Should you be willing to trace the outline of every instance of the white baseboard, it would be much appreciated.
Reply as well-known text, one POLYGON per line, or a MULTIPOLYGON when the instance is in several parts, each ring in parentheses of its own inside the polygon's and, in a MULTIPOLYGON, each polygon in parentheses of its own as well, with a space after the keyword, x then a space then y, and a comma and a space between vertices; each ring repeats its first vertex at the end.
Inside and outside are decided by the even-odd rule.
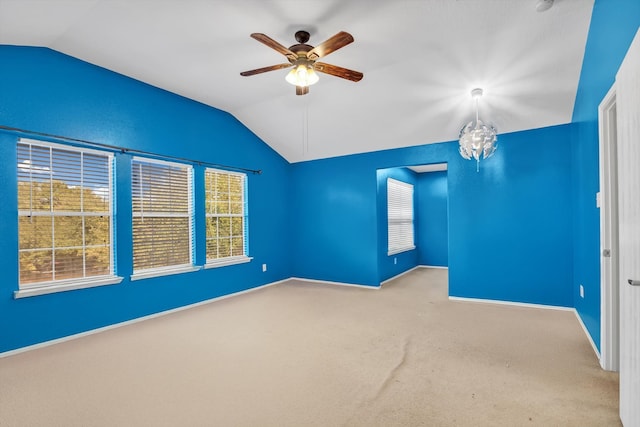
POLYGON ((314 283, 341 286, 355 287, 367 289, 376 289, 374 290, 380 289, 380 286, 373 286, 358 284, 354 284, 342 282, 336 282, 321 280, 301 278, 296 277, 293 277, 286 280, 289 281, 300 281, 314 283))
POLYGON ((417 269, 421 267, 422 266, 416 266, 399 274, 392 277, 381 282, 380 285, 381 286, 402 276, 411 272, 412 271, 417 269))
POLYGON ((549 305, 528 303, 515 302, 499 300, 483 299, 461 297, 449 296, 449 300, 454 301, 481 303, 491 304, 506 305, 523 307, 532 308, 547 309, 565 311, 575 311, 575 309, 571 307, 566 307, 549 305))
POLYGON ((385 280, 380 283, 380 287, 381 286, 402 276, 409 273, 414 270, 422 268, 437 269, 443 269, 448 270, 448 267, 444 266, 436 266, 422 265, 418 265, 397 275, 385 280))
POLYGON ((0 353, 0 358, 6 357, 36 349, 45 347, 95 334, 124 326, 133 324, 196 307, 255 291, 282 283, 286 282, 291 279, 281 280, 230 294, 224 295, 210 299, 187 305, 141 317, 91 330, 67 336, 60 338, 39 343, 0 353))
POLYGON ((589 342, 597 357, 599 361, 601 360, 601 356, 594 341, 593 340, 589 332, 576 309, 574 308, 573 310, 575 314, 577 319, 589 341, 589 342))

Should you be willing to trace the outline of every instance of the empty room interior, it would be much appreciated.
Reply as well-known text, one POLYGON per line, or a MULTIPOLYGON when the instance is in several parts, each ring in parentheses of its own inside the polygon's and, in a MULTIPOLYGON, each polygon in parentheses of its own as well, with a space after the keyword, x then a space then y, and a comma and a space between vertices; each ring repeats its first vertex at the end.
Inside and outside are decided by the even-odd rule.
POLYGON ((397 1, 283 0, 0 0, 0 378, 0 426, 640 426, 640 167, 640 0, 401 0, 397 1))

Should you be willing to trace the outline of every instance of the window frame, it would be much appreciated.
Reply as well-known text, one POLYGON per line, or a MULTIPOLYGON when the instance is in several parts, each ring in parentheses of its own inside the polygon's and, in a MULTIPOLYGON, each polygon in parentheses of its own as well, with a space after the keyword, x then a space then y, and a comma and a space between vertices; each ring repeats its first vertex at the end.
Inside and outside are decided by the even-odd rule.
POLYGON ((144 164, 159 165, 176 168, 184 168, 187 172, 188 187, 187 191, 188 209, 188 213, 184 215, 173 213, 166 215, 159 215, 157 212, 148 217, 163 217, 167 218, 172 217, 188 217, 188 223, 189 235, 188 239, 189 249, 189 262, 187 263, 140 269, 136 271, 132 260, 132 273, 129 279, 132 281, 161 276, 198 271, 202 267, 195 265, 195 223, 194 168, 192 164, 181 163, 139 156, 133 156, 131 159, 131 199, 132 205, 131 209, 132 215, 132 257, 135 256, 135 231, 133 226, 135 218, 142 216, 144 219, 144 213, 138 215, 135 210, 134 181, 135 168, 136 164, 144 164))
POLYGON ((204 194, 205 216, 205 269, 214 268, 250 262, 253 258, 248 255, 249 250, 248 237, 248 203, 247 199, 248 187, 248 178, 246 173, 231 171, 220 169, 206 167, 204 173, 204 194), (221 217, 233 218, 241 217, 243 220, 243 254, 217 258, 209 258, 209 253, 207 249, 207 244, 210 238, 208 236, 209 218, 223 218, 221 217), (211 193, 207 186, 208 181, 207 177, 208 173, 224 174, 232 176, 239 176, 242 180, 242 214, 224 214, 208 212, 207 207, 210 202, 209 198, 211 193))
POLYGON ((389 256, 415 249, 415 208, 414 197, 415 189, 413 184, 408 183, 391 178, 387 178, 387 255, 389 256), (405 226, 411 224, 410 238, 392 246, 392 241, 399 239, 392 239, 392 234, 394 231, 399 235, 398 227, 405 226), (399 212, 391 211, 397 207, 393 203, 399 204, 399 212), (410 204, 410 215, 407 211, 410 204), (393 195, 391 191, 396 191, 393 195))
MULTIPOLYGON (((116 275, 115 251, 116 247, 115 236, 115 170, 115 159, 114 152, 27 138, 19 138, 16 144, 16 195, 19 190, 20 183, 18 158, 20 144, 27 146, 30 153, 33 146, 48 149, 49 164, 51 165, 54 150, 64 151, 97 156, 106 157, 108 174, 107 182, 109 186, 108 209, 106 213, 109 217, 109 272, 101 275, 48 280, 31 283, 21 283, 20 272, 20 254, 26 250, 18 247, 18 290, 14 291, 14 298, 20 298, 106 285, 118 284, 124 279, 116 275)), ((19 224, 21 217, 47 217, 54 218, 58 216, 78 216, 83 218, 97 216, 93 213, 85 214, 82 203, 80 211, 59 211, 52 210, 39 212, 35 216, 33 210, 26 211, 17 209, 17 218, 19 224)), ((55 228, 52 224, 51 250, 55 252, 55 228)), ((48 181, 53 183, 53 173, 49 168, 48 181)), ((83 233, 83 241, 82 245, 83 251, 87 247, 83 233)), ((83 182, 83 170, 78 170, 78 174, 83 182)), ((17 231, 18 241, 20 237, 20 225, 18 224, 17 231)), ((27 182, 34 182, 30 171, 30 178, 27 182)))

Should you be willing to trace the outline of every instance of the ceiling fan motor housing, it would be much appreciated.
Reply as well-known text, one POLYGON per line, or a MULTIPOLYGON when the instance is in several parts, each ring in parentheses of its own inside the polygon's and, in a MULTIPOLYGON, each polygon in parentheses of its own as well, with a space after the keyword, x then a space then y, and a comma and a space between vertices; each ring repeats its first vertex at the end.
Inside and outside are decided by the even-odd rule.
MULTIPOLYGON (((295 38, 298 43, 289 47, 289 50, 297 55, 306 57, 306 54, 313 49, 313 46, 306 44, 310 37, 310 33, 304 30, 300 30, 295 33, 295 38)), ((289 60, 293 63, 295 61, 289 60)))
POLYGON ((310 33, 306 31, 302 30, 295 32, 295 40, 302 44, 307 43, 310 38, 310 33))

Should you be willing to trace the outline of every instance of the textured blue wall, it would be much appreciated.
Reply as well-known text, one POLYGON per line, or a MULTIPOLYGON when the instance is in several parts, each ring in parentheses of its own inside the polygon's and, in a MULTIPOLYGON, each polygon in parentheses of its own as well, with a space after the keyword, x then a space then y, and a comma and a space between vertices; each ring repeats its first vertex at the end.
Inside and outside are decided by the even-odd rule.
POLYGON ((417 174, 408 168, 389 168, 377 170, 377 194, 378 248, 378 260, 380 281, 386 280, 413 268, 418 265, 417 231, 418 227, 417 196, 418 191, 417 186, 417 174), (416 244, 416 249, 388 256, 388 208, 387 177, 410 184, 414 185, 414 241, 416 244))
MULTIPOLYGON (((0 285, 0 352, 77 333, 242 290, 290 277, 289 249, 288 182, 290 178, 290 165, 229 114, 203 105, 47 49, 0 46, 0 121, 1 125, 149 151, 160 154, 192 158, 202 161, 263 170, 261 175, 248 174, 249 202, 249 254, 255 260, 245 264, 130 282, 128 278, 132 271, 130 174, 129 154, 117 154, 117 274, 126 278, 121 284, 52 294, 15 300, 12 293, 18 289, 16 163, 16 133, 0 133, 0 183, 3 199, 0 205, 0 234, 4 240, 0 248, 0 269, 3 275, 0 285), (262 273, 261 263, 268 264, 268 272, 262 273)), ((204 206, 201 199, 196 206, 197 262, 204 263, 204 206)), ((195 181, 196 190, 203 198, 203 178, 195 181)))
POLYGON ((298 163, 292 165, 291 189, 292 241, 292 259, 294 276, 312 279, 333 281, 372 286, 379 286, 382 276, 379 271, 379 232, 377 187, 377 170, 382 169, 423 163, 420 159, 436 159, 425 163, 444 162, 456 148, 450 144, 431 144, 404 150, 391 150, 298 163))
POLYGON ((599 212, 595 202, 596 194, 599 190, 598 164, 599 160, 598 147, 598 105, 614 82, 616 73, 640 24, 640 0, 596 0, 593 11, 573 115, 575 126, 572 152, 573 174, 573 207, 574 255, 573 259, 574 279, 572 289, 575 306, 597 347, 600 348, 600 297, 599 212), (584 299, 579 296, 579 284, 584 285, 585 293, 584 299))
POLYGON ((476 173, 472 163, 461 171, 455 169, 455 163, 449 163, 449 289, 453 296, 491 299, 572 307, 571 288, 571 267, 572 245, 571 222, 571 143, 571 124, 499 136, 499 149, 493 157, 480 164, 480 172, 476 173))
POLYGON ((377 252, 378 238, 376 230, 376 169, 369 167, 365 158, 353 156, 293 164, 291 181, 292 249, 293 276, 297 277, 373 286, 378 286, 377 252))
POLYGON ((292 179, 292 212, 295 219, 294 258, 296 274, 314 279, 356 283, 377 286, 385 276, 378 263, 380 232, 376 217, 377 169, 419 164, 448 163, 449 229, 449 287, 451 295, 566 306, 572 306, 571 287, 572 280, 571 183, 571 145, 572 125, 567 125, 499 136, 500 147, 494 156, 480 165, 480 171, 476 172, 475 163, 460 158, 457 142, 426 145, 295 164, 292 179), (530 150, 534 145, 536 156, 530 150), (336 238, 341 242, 336 248, 336 238))
POLYGON ((448 184, 446 171, 421 173, 418 178, 417 193, 417 201, 418 229, 417 233, 418 261, 420 265, 448 267, 448 184))
MULTIPOLYGON (((4 125, 211 162, 264 170, 262 175, 249 175, 251 263, 194 273, 129 282, 116 285, 13 300, 13 291, 17 289, 17 214, 15 162, 0 162, 0 184, 4 201, 0 205, 0 266, 4 274, 0 286, 0 352, 76 333, 241 290, 292 276, 377 286, 389 273, 379 255, 384 239, 379 230, 377 169, 429 163, 448 163, 449 231, 449 287, 451 295, 576 307, 597 345, 600 340, 599 256, 599 215, 594 202, 598 190, 597 105, 613 82, 620 63, 640 23, 640 3, 636 0, 596 0, 573 114, 575 124, 500 136, 500 148, 494 157, 482 163, 480 172, 457 154, 457 143, 441 143, 289 165, 230 115, 214 109, 46 49, 0 46, 0 125, 4 125), (585 285, 585 299, 578 298, 578 284, 585 285), (268 263, 268 272, 261 273, 260 264, 268 263)), ((128 155, 118 154, 117 187, 118 191, 117 236, 118 274, 128 277, 131 272, 131 224, 128 155)), ((0 159, 15 159, 16 134, 0 132, 0 159)), ((197 239, 197 262, 204 262, 204 241, 197 239)), ((204 231, 202 212, 195 223, 198 236, 204 231)), ((195 188, 201 192, 202 180, 197 179, 195 188)))

